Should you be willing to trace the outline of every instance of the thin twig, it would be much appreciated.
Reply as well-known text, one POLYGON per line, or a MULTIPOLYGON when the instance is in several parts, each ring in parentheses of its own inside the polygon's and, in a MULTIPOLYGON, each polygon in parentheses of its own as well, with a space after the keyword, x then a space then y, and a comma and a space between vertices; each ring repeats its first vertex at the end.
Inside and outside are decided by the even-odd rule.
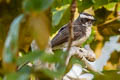
POLYGON ((68 28, 69 26, 69 38, 67 51, 69 53, 72 42, 72 41, 74 38, 73 29, 72 24, 74 19, 74 15, 76 10, 76 0, 73 0, 71 6, 71 13, 69 25, 68 28))
POLYGON ((120 19, 120 16, 118 16, 114 18, 105 22, 102 24, 98 25, 98 27, 103 26, 112 22, 116 20, 120 19))
POLYGON ((18 67, 17 70, 18 71, 22 69, 23 67, 29 63, 29 62, 30 61, 26 62, 18 67))
POLYGON ((98 25, 98 27, 103 26, 112 22, 116 20, 120 19, 120 16, 118 14, 118 3, 116 3, 114 11, 114 16, 116 17, 112 19, 107 21, 102 24, 98 25))
POLYGON ((118 3, 116 3, 114 10, 114 16, 117 17, 118 15, 118 3))

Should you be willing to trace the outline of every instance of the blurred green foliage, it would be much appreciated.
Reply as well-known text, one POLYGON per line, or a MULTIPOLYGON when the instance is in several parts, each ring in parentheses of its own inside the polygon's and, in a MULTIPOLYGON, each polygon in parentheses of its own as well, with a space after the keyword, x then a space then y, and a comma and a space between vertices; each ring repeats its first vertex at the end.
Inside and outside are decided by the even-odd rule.
MULTIPOLYGON (((34 75, 34 77, 40 77, 43 73, 47 76, 44 77, 48 77, 51 79, 57 78, 61 79, 61 77, 65 74, 66 70, 65 61, 66 53, 60 50, 53 52, 56 54, 45 54, 47 53, 43 50, 35 51, 32 52, 27 49, 21 49, 23 48, 30 47, 31 42, 25 42, 23 47, 19 47, 21 43, 22 42, 31 40, 36 39, 33 36, 35 34, 40 35, 38 40, 39 46, 47 46, 40 41, 42 41, 46 43, 47 44, 48 38, 51 34, 52 35, 59 30, 58 29, 69 22, 70 18, 70 7, 72 0, 0 0, 0 65, 0 80, 29 80, 31 77, 31 75, 34 75), (29 66, 25 64, 29 62, 32 64, 36 59, 40 59, 43 63, 47 62, 51 64, 55 63, 55 70, 56 71, 47 69, 47 68, 36 71, 35 71, 33 66, 29 66), (26 35, 28 36, 32 36, 32 37, 28 37, 25 40, 23 36, 21 36, 22 32, 22 31, 23 29, 23 33, 31 32, 31 34, 26 35), (18 56, 21 51, 25 54, 22 57, 18 56), (19 42, 20 36, 24 40, 20 41, 19 42), (33 32, 26 30, 30 30, 28 29, 31 28, 33 32), (41 39, 47 39, 47 40, 39 40, 41 39), (46 38, 46 34, 48 37, 46 38), (16 69, 19 68, 19 70, 16 69), (24 31, 23 28, 25 29, 24 31)), ((91 46, 97 46, 101 41, 104 46, 104 44, 111 36, 120 34, 119 27, 120 29, 120 20, 115 20, 109 23, 102 26, 98 25, 103 24, 108 20, 113 19, 117 16, 119 16, 120 10, 120 6, 119 0, 77 0, 77 8, 79 13, 84 11, 92 7, 91 11, 94 12, 94 16, 95 16, 97 20, 94 26, 98 28, 97 29, 93 29, 92 33, 90 37, 83 45, 87 44, 91 44, 91 46), (98 32, 103 38, 103 40, 95 37, 98 32), (97 32, 94 31, 97 30, 97 32)), ((120 70, 120 69, 116 68, 116 71, 112 71, 108 70, 109 71, 103 71, 104 75, 105 76, 92 73, 96 76, 94 80, 102 80, 100 79, 107 80, 118 80, 120 79, 119 74, 116 73, 120 70)), ((111 57, 109 61, 114 64, 119 65, 117 67, 120 67, 120 61, 119 63, 120 57, 118 54, 120 52, 116 52, 116 54, 112 57, 111 57), (117 61, 113 60, 117 57, 117 61)), ((71 64, 78 63, 84 66, 83 62, 82 62, 78 59, 74 57, 71 60, 71 64)), ((94 51, 97 47, 93 47, 94 51)), ((96 36, 99 37, 99 35, 96 36)))
POLYGON ((19 31, 20 23, 22 19, 24 16, 25 15, 21 15, 12 22, 14 23, 11 23, 10 31, 7 33, 9 34, 5 42, 6 42, 5 45, 5 47, 3 51, 4 51, 3 54, 3 61, 8 62, 8 63, 13 61, 13 57, 14 59, 13 55, 14 57, 17 52, 18 48, 18 39, 19 31))
POLYGON ((24 0, 23 3, 23 7, 25 11, 38 11, 38 12, 42 10, 44 10, 48 8, 49 8, 49 7, 53 2, 55 0, 48 0, 50 1, 46 0, 24 0))
POLYGON ((103 71, 104 75, 100 75, 96 74, 94 79, 92 80, 102 80, 100 79, 105 80, 119 80, 120 79, 120 75, 117 73, 120 71, 114 70, 111 70, 107 71, 103 71), (114 77, 113 78, 113 76, 114 76, 114 77))

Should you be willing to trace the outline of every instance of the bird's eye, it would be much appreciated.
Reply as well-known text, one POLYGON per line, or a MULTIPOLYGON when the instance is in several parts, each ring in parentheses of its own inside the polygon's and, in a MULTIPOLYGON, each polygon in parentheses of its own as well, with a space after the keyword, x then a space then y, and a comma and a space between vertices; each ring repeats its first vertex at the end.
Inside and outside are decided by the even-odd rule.
POLYGON ((87 19, 88 23, 90 20, 91 19, 87 19))

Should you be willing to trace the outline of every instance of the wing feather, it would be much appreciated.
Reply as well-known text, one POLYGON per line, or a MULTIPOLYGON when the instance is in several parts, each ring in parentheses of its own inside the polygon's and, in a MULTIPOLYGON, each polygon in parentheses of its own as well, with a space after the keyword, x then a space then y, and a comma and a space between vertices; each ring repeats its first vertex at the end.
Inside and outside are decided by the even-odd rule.
POLYGON ((65 26, 61 28, 56 36, 52 39, 51 43, 52 47, 56 46, 68 41, 69 35, 68 28, 67 30, 68 26, 67 28, 68 25, 65 25, 65 26))
MULTIPOLYGON (((62 44, 68 41, 69 36, 68 25, 68 24, 64 26, 59 30, 59 31, 57 35, 53 38, 51 42, 53 48, 54 47, 58 45, 62 44)), ((80 25, 73 25, 73 29, 74 39, 75 40, 79 39, 85 35, 85 31, 86 31, 85 27, 84 27, 80 25)))

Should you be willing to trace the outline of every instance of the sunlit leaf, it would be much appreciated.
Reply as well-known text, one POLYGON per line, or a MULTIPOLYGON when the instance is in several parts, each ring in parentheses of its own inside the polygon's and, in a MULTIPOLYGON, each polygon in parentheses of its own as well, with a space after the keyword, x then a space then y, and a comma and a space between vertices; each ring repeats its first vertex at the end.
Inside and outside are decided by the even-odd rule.
MULTIPOLYGON (((110 4, 111 6, 113 5, 111 5, 112 2, 119 2, 119 0, 94 0, 94 9, 98 9, 98 8, 108 4, 108 5, 110 4), (109 3, 109 4, 108 3, 109 3)), ((109 7, 111 7, 109 6, 109 7)))
POLYGON ((32 33, 34 38, 36 41, 36 42, 41 50, 45 49, 47 47, 48 43, 48 41, 50 33, 49 29, 51 25, 50 22, 49 18, 47 17, 45 12, 42 12, 38 13, 32 13, 32 14, 29 19, 28 22, 29 26, 33 29, 33 33, 32 33))
POLYGON ((66 5, 62 6, 60 9, 55 9, 57 10, 53 11, 53 14, 52 17, 53 15, 52 20, 52 26, 57 26, 60 22, 61 18, 62 20, 63 15, 69 6, 70 5, 66 5))
POLYGON ((106 5, 104 5, 105 8, 109 10, 114 11, 116 3, 114 2, 112 3, 110 3, 106 5))
POLYGON ((108 3, 110 1, 108 0, 93 0, 95 1, 94 6, 95 9, 97 9, 102 6, 108 3))
POLYGON ((47 9, 49 6, 50 8, 50 6, 53 2, 55 0, 24 0, 23 3, 23 7, 25 11, 39 11, 47 9))
POLYGON ((2 80, 1 76, 0 79, 1 80, 2 80))
POLYGON ((9 30, 7 38, 5 42, 4 50, 3 55, 3 61, 8 62, 12 62, 16 53, 18 49, 18 41, 19 29, 22 18, 23 20, 24 15, 23 14, 19 16, 12 22, 12 23, 10 27, 10 30, 9 30))
POLYGON ((54 12, 53 10, 52 24, 53 25, 51 31, 52 35, 54 33, 59 29, 61 28, 59 27, 61 27, 69 22, 70 16, 70 9, 69 5, 70 4, 66 5, 60 8, 60 11, 58 7, 58 11, 57 8, 54 12), (57 22, 56 23, 56 21, 57 21, 57 22))

